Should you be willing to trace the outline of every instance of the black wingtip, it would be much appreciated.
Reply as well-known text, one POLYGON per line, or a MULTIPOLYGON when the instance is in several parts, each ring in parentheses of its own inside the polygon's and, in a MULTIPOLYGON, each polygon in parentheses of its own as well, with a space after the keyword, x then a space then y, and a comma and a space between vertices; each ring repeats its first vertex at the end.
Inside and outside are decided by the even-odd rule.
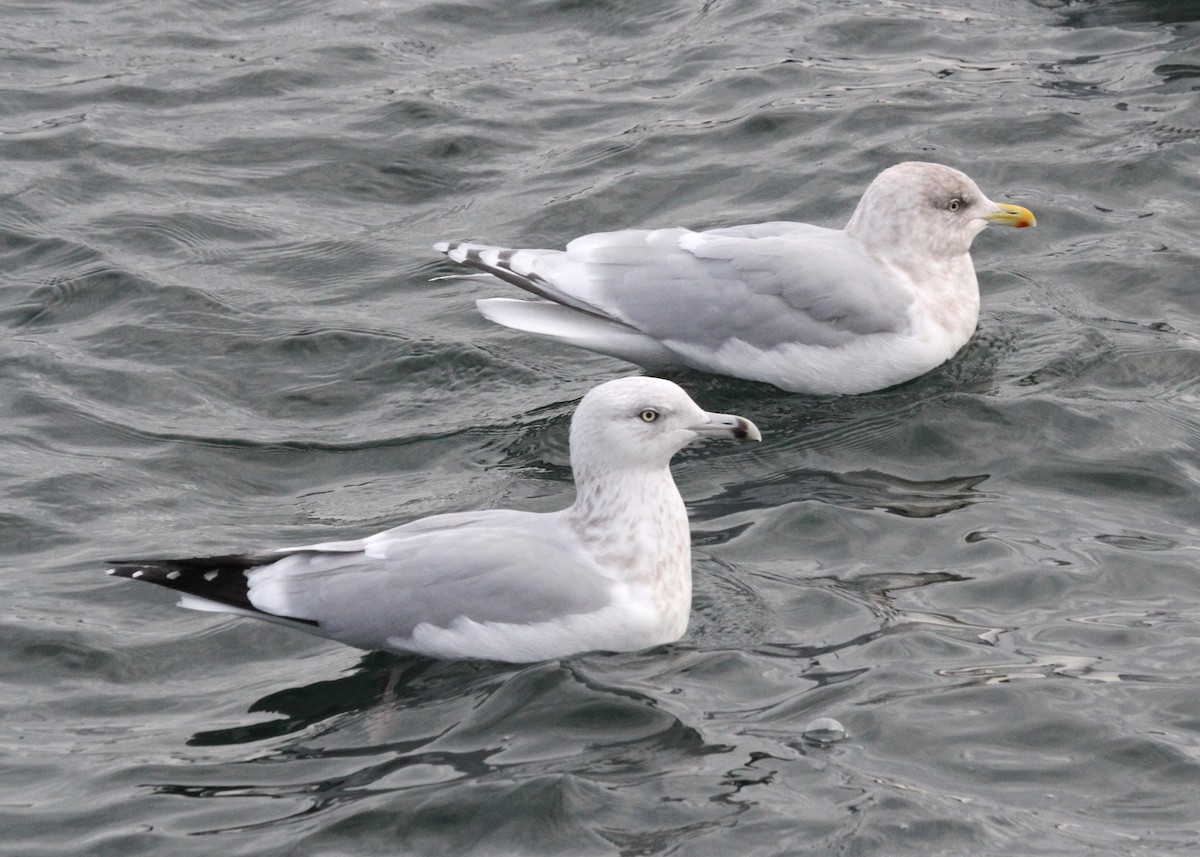
POLYGON ((253 569, 269 565, 281 559, 282 555, 252 555, 248 554, 186 559, 124 560, 111 562, 107 571, 108 575, 153 583, 178 592, 270 617, 313 626, 320 625, 316 620, 271 614, 257 608, 249 599, 249 584, 247 573, 253 569))
POLYGON ((139 560, 120 560, 111 562, 107 575, 154 583, 182 593, 198 596, 209 600, 252 611, 257 610, 248 599, 247 571, 268 564, 276 559, 247 555, 232 555, 204 558, 139 560))

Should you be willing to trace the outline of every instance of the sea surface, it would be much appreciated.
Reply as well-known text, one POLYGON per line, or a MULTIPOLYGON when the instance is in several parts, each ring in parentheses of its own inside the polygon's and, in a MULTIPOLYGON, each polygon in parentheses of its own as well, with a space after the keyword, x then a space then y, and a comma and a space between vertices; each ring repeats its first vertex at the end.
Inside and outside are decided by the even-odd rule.
POLYGON ((46 2, 0 3, 0 855, 21 855, 923 855, 1195 855, 1200 835, 1200 3, 1145 0, 679 0, 46 2), (693 446, 673 468, 692 515, 696 588, 691 629, 678 644, 518 666, 373 655, 265 623, 179 610, 166 590, 105 576, 108 558, 205 554, 360 536, 434 512, 489 508, 558 509, 572 500, 566 430, 575 403, 593 385, 639 368, 488 324, 473 301, 515 289, 463 278, 429 245, 446 238, 554 248, 583 233, 625 227, 710 227, 784 218, 841 227, 874 174, 906 159, 936 160, 966 170, 992 198, 1032 208, 1036 230, 987 230, 974 244, 984 302, 977 335, 952 362, 904 386, 861 396, 819 398, 695 372, 672 375, 705 409, 745 414, 764 430, 763 444, 693 446))

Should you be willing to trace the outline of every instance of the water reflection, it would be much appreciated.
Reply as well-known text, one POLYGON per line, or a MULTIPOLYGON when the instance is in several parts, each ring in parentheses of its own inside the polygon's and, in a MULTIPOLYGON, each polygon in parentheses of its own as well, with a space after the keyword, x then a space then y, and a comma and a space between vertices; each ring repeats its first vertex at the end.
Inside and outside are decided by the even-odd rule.
POLYGON ((346 676, 272 693, 254 702, 248 709, 248 713, 272 713, 282 715, 278 719, 242 726, 196 733, 187 743, 191 746, 219 746, 251 743, 298 733, 335 718, 367 711, 394 696, 406 705, 415 706, 445 690, 445 680, 461 683, 463 678, 475 675, 486 681, 490 677, 502 677, 514 668, 508 665, 483 662, 441 662, 420 657, 402 658, 380 652, 372 652, 363 656, 357 668, 346 676))
MULTIPOLYGON (((733 747, 705 739, 699 730, 665 709, 655 694, 617 684, 575 660, 520 666, 400 658, 372 653, 347 676, 272 693, 251 705, 250 712, 275 712, 284 716, 268 723, 195 734, 189 745, 210 747, 246 745, 252 754, 243 760, 188 767, 188 780, 151 784, 154 794, 197 799, 269 799, 271 807, 250 814, 270 817, 245 824, 244 808, 238 824, 192 832, 211 833, 269 827, 384 794, 424 804, 450 799, 456 806, 480 788, 532 790, 553 805, 574 780, 614 786, 636 784, 662 770, 666 759, 688 771, 704 756, 729 753, 733 747), (282 815, 275 801, 282 799, 291 807, 282 815)), ((632 667, 659 662, 632 658, 632 667)), ((513 810, 512 793, 503 800, 513 810)))

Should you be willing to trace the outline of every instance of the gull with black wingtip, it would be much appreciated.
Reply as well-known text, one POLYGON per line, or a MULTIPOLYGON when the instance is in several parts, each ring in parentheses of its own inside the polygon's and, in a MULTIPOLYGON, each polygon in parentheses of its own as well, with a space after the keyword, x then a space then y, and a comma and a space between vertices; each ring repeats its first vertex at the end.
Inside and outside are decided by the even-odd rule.
POLYGON ((635 651, 678 639, 686 631, 691 603, 690 536, 686 509, 669 469, 670 458, 688 443, 705 438, 761 440, 759 430, 746 418, 703 411, 679 386, 659 378, 616 379, 592 389, 579 403, 570 426, 570 453, 577 494, 573 505, 554 513, 490 510, 434 515, 365 538, 211 558, 115 562, 109 574, 158 584, 181 593, 180 606, 268 620, 361 648, 451 658, 474 658, 525 663, 595 650, 635 651))

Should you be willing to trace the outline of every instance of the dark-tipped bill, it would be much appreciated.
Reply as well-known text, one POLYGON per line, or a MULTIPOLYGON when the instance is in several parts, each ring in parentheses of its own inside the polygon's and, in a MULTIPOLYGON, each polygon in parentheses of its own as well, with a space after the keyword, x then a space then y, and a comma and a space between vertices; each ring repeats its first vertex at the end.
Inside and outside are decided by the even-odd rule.
POLYGON ((742 417, 734 415, 714 413, 707 413, 708 422, 697 425, 689 426, 690 430, 695 432, 702 437, 720 437, 731 438, 742 441, 762 441, 761 433, 754 423, 742 417))

